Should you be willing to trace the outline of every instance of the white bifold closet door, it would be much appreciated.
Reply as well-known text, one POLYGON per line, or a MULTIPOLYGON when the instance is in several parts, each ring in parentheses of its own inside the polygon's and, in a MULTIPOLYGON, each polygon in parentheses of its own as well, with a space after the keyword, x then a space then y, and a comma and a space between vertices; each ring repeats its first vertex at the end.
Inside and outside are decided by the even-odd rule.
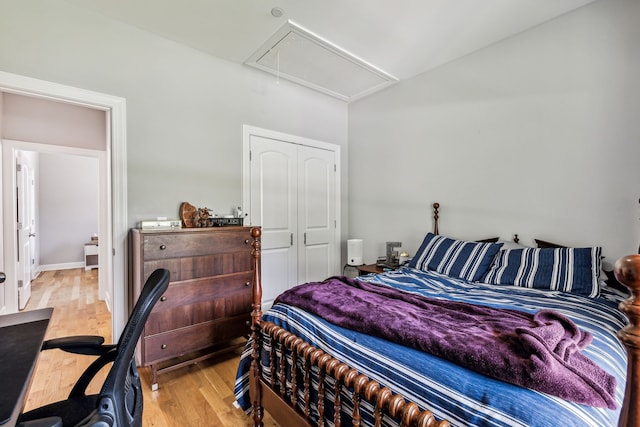
POLYGON ((337 273, 335 269, 339 255, 336 249, 336 152, 327 149, 312 147, 261 136, 250 135, 250 212, 251 224, 262 226, 262 270, 263 304, 269 307, 277 295, 296 284, 322 280, 337 273))

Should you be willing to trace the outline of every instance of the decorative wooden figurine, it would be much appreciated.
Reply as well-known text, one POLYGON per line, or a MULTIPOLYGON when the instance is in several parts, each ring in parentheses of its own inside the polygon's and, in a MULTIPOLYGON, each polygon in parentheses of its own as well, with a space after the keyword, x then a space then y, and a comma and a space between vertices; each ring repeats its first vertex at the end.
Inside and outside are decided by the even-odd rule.
POLYGON ((188 228, 192 228, 196 227, 197 213, 196 207, 192 205, 187 202, 183 202, 180 206, 179 212, 180 218, 182 221, 183 227, 188 228))

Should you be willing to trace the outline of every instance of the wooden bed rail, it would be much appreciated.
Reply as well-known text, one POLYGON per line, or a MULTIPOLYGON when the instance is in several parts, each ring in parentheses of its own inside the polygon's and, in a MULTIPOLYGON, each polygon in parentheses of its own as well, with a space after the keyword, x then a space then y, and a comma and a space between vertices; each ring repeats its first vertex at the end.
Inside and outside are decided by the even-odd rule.
POLYGON ((269 365, 270 369, 269 382, 262 381, 261 385, 268 388, 275 393, 292 408, 298 408, 298 383, 294 379, 300 376, 304 378, 301 391, 303 396, 302 422, 306 423, 312 419, 317 419, 317 426, 325 426, 326 415, 325 400, 332 391, 333 422, 336 427, 340 427, 343 414, 342 394, 347 392, 353 405, 352 414, 345 414, 352 422, 354 427, 364 425, 361 410, 362 402, 368 402, 373 408, 373 426, 381 426, 384 417, 390 416, 398 422, 401 427, 449 427, 448 421, 437 421, 429 410, 421 411, 415 403, 406 401, 403 397, 362 374, 291 333, 270 322, 261 322, 262 332, 270 337, 269 365), (319 385, 316 399, 312 398, 312 369, 317 367, 317 381, 319 385), (290 358, 291 362, 289 371, 285 360, 290 358), (313 412, 312 405, 317 409, 313 412))
POLYGON ((628 318, 629 324, 618 332, 618 338, 626 346, 628 358, 627 365, 627 375, 624 400, 620 415, 618 427, 640 427, 640 298, 640 255, 635 254, 622 257, 615 262, 614 271, 616 279, 631 291, 631 297, 619 304, 619 308, 628 318))

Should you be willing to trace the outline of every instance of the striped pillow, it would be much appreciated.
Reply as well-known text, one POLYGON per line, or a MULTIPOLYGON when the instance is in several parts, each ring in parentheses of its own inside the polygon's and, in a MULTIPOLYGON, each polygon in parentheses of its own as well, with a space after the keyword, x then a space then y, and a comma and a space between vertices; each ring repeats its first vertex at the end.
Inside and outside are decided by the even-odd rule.
POLYGON ((422 270, 432 270, 449 276, 471 281, 476 281, 483 277, 491 265, 496 254, 503 243, 485 243, 461 241, 428 233, 422 243, 418 251, 409 264, 410 267, 422 270))
POLYGON ((598 278, 601 267, 601 247, 592 248, 533 248, 505 250, 501 251, 492 267, 484 278, 482 282, 499 285, 512 285, 531 288, 562 291, 592 297, 598 296, 598 278))

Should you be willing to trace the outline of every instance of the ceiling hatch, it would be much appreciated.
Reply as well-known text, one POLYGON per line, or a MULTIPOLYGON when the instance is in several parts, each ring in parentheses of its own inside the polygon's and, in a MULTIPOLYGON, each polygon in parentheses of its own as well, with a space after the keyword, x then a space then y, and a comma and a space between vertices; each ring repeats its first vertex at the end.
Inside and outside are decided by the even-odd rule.
POLYGON ((397 82, 397 78, 370 64, 347 51, 292 22, 288 21, 255 52, 245 63, 284 79, 292 81, 348 102, 373 93, 397 82))

